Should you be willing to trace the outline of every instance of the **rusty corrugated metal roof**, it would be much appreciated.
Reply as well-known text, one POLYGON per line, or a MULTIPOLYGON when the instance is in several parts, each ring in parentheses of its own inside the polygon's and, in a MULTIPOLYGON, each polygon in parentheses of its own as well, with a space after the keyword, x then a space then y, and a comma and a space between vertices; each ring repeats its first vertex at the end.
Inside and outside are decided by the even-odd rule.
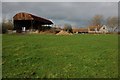
POLYGON ((18 13, 12 18, 15 20, 33 20, 33 16, 32 18, 31 14, 25 13, 18 13))
POLYGON ((53 22, 47 19, 33 15, 28 13, 22 12, 21 13, 17 13, 13 18, 15 20, 33 20, 38 21, 42 23, 51 24, 53 24, 53 22))

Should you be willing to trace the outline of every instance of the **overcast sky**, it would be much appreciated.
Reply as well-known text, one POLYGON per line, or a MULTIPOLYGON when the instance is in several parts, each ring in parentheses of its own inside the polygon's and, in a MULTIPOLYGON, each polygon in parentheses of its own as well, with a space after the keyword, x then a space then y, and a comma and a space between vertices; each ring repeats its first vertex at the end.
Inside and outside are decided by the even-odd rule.
POLYGON ((119 0, 0 0, 3 2, 119 2, 119 0))
POLYGON ((74 26, 75 25, 81 27, 83 27, 90 23, 91 18, 97 14, 102 15, 103 15, 105 19, 106 18, 112 16, 117 16, 118 14, 118 3, 116 2, 3 2, 2 5, 2 14, 3 18, 8 18, 12 19, 12 18, 16 13, 23 12, 27 12, 32 14, 38 16, 50 19, 56 24, 61 25, 67 23, 69 23, 74 26))

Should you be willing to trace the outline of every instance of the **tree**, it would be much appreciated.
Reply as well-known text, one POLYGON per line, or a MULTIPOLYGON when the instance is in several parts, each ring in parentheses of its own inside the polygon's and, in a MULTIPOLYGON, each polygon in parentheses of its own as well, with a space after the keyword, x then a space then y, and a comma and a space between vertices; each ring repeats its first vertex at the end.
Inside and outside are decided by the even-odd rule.
POLYGON ((118 18, 116 17, 111 17, 107 18, 107 25, 112 28, 119 26, 118 25, 118 18))
POLYGON ((2 33, 7 33, 8 30, 13 30, 13 25, 12 20, 9 20, 3 19, 2 24, 1 22, 2 26, 2 33))
POLYGON ((13 25, 12 20, 8 20, 6 24, 5 22, 6 26, 6 28, 9 30, 13 30, 13 25))
POLYGON ((6 25, 3 21, 1 24, 2 24, 2 33, 7 33, 7 32, 8 28, 7 30, 6 25))
POLYGON ((4 27, 9 30, 13 30, 13 25, 12 20, 7 19, 9 20, 4 19, 3 18, 2 27, 4 27))
POLYGON ((65 24, 63 30, 68 32, 71 33, 72 33, 72 26, 69 24, 65 24))
POLYGON ((96 15, 93 17, 92 24, 94 26, 101 26, 102 24, 103 16, 101 15, 96 15))
POLYGON ((9 20, 3 19, 2 24, 1 22, 2 26, 2 33, 7 33, 8 30, 13 30, 13 25, 12 20, 9 20))
POLYGON ((2 32, 3 34, 8 32, 9 31, 5 28, 7 27, 2 26, 2 32))
POLYGON ((2 34, 2 23, 0 21, 0 34, 2 34))

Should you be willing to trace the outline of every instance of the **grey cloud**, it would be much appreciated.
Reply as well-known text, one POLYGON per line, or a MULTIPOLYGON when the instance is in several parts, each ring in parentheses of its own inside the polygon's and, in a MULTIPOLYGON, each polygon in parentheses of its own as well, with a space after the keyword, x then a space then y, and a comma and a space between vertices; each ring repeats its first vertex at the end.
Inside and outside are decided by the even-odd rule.
POLYGON ((106 18, 110 16, 117 16, 118 14, 118 9, 117 5, 118 7, 117 1, 116 3, 110 2, 3 2, 2 7, 3 18, 4 17, 12 18, 17 12, 29 12, 35 15, 43 17, 52 19, 57 24, 61 24, 65 22, 68 23, 66 22, 70 23, 69 22, 72 24, 75 24, 81 26, 79 25, 84 25, 86 20, 87 23, 86 24, 88 23, 88 19, 89 21, 94 15, 99 14, 103 15, 106 18))

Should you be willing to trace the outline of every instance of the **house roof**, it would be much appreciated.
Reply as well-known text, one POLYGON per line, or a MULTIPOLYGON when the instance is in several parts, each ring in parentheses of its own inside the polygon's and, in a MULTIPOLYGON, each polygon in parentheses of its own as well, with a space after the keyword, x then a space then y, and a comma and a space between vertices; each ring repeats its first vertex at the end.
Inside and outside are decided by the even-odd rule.
POLYGON ((89 26, 89 29, 96 29, 94 28, 100 29, 102 27, 100 26, 89 26))
POLYGON ((93 31, 95 31, 95 29, 99 30, 102 26, 89 26, 88 28, 93 31))

